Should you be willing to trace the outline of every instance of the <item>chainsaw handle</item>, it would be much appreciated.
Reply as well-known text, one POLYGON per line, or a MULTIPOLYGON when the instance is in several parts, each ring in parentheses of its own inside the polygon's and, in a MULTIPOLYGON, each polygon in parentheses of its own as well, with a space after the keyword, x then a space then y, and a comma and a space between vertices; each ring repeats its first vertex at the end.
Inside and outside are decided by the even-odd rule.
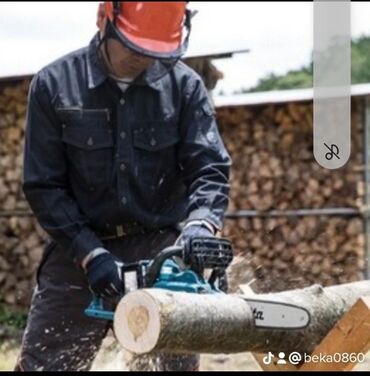
MULTIPOLYGON (((163 263, 168 259, 174 256, 182 256, 183 247, 179 246, 171 246, 164 249, 158 254, 156 256, 150 264, 148 260, 143 260, 138 263, 124 264, 122 271, 124 273, 128 271, 135 271, 142 270, 145 266, 149 264, 146 276, 146 281, 137 279, 138 287, 140 288, 148 286, 149 287, 153 286, 153 285, 159 276, 163 263)), ((93 297, 88 308, 84 311, 87 316, 107 320, 113 320, 114 312, 104 309, 103 304, 103 298, 93 294, 93 297)))
POLYGON ((85 315, 89 317, 102 319, 105 320, 113 320, 114 316, 114 312, 112 311, 106 310, 103 305, 103 298, 100 297, 93 293, 92 301, 91 301, 89 305, 84 311, 85 315))
POLYGON ((146 277, 147 287, 152 287, 156 280, 159 276, 163 263, 168 259, 174 256, 182 256, 183 250, 183 246, 171 246, 164 249, 155 256, 153 260, 150 264, 147 271, 146 277))

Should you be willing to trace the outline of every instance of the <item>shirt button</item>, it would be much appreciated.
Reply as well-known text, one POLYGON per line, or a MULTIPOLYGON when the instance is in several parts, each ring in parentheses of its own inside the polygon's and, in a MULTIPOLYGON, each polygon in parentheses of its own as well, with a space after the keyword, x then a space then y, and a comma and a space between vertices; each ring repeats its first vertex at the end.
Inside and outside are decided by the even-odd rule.
POLYGON ((122 131, 120 134, 120 137, 123 139, 125 139, 126 135, 126 132, 122 131))
POLYGON ((123 105, 125 104, 125 99, 123 98, 120 99, 120 104, 123 105))
POLYGON ((127 199, 124 195, 121 200, 122 204, 125 205, 127 204, 127 199))
POLYGON ((62 128, 65 129, 66 128, 66 124, 62 124, 62 128))
POLYGON ((126 170, 126 166, 123 162, 121 165, 120 163, 120 169, 122 172, 126 170))
POLYGON ((157 143, 155 139, 151 139, 150 144, 151 146, 155 146, 157 143))

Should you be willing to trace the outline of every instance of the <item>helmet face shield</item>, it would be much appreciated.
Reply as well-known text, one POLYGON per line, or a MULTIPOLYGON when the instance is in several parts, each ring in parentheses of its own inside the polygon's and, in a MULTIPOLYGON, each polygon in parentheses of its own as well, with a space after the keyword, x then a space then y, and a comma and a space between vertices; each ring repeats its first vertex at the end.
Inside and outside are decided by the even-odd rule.
POLYGON ((108 18, 104 36, 107 39, 112 39, 117 41, 126 49, 130 50, 134 54, 141 56, 165 61, 169 61, 178 60, 182 55, 173 54, 169 54, 167 57, 162 54, 158 54, 144 49, 141 49, 134 45, 122 35, 112 22, 108 18))
MULTIPOLYGON (((148 68, 140 74, 133 84, 149 84, 154 82, 160 79, 170 71, 180 58, 181 57, 169 57, 165 58, 161 57, 148 56, 148 54, 140 53, 135 49, 130 48, 127 42, 122 37, 122 36, 117 29, 109 19, 106 26, 104 37, 100 40, 100 47, 104 41, 111 39, 117 41, 121 44, 123 48, 128 49, 132 53, 139 56, 148 57, 154 59, 148 68)), ((106 43, 104 47, 106 49, 106 43)))

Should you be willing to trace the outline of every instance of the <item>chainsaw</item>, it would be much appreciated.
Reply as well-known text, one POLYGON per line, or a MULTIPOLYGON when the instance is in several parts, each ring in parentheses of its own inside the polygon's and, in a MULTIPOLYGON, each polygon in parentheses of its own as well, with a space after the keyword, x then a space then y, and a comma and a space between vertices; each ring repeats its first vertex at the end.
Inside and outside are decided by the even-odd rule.
MULTIPOLYGON (((231 244, 227 239, 210 237, 212 238, 196 238, 192 240, 189 263, 192 267, 187 267, 183 261, 183 247, 177 245, 168 247, 160 252, 151 260, 143 260, 133 263, 124 264, 122 268, 123 282, 127 273, 135 273, 135 288, 157 288, 190 293, 205 294, 224 294, 224 285, 226 270, 233 258, 233 253, 231 244)), ((292 329, 301 329, 309 325, 310 319, 309 312, 302 307, 288 303, 256 299, 240 296, 250 305, 255 321, 255 327, 259 328, 292 329)), ((115 312, 104 309, 103 299, 94 295, 89 307, 85 310, 85 314, 90 317, 113 321, 115 312)))

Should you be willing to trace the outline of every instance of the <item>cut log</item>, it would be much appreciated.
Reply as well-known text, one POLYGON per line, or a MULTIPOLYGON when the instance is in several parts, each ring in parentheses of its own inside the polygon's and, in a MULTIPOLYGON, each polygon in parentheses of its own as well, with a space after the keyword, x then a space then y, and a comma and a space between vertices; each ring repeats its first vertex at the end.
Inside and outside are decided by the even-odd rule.
POLYGON ((296 351, 310 353, 321 341, 339 319, 359 298, 370 294, 370 280, 322 288, 319 284, 307 288, 267 294, 255 294, 248 296, 256 300, 266 300, 298 305, 310 312, 311 320, 307 328, 294 330, 272 329, 263 329, 256 327, 251 307, 244 299, 249 295, 195 294, 156 289, 145 289, 129 293, 119 303, 115 312, 114 325, 115 335, 123 347, 129 351, 138 354, 160 351, 180 353, 233 353, 249 351, 258 352, 291 352, 296 351))
POLYGON ((246 337, 253 325, 253 316, 251 308, 241 299, 222 294, 212 294, 202 295, 185 293, 156 289, 144 289, 128 295, 120 301, 115 313, 114 330, 119 341, 127 350, 137 353, 146 353, 156 349, 167 349, 172 348, 181 351, 203 349, 212 345, 210 338, 214 338, 216 329, 217 341, 231 341, 241 333, 242 337, 246 337), (205 335, 208 331, 210 335, 205 335), (222 323, 222 327, 218 324, 222 323))

